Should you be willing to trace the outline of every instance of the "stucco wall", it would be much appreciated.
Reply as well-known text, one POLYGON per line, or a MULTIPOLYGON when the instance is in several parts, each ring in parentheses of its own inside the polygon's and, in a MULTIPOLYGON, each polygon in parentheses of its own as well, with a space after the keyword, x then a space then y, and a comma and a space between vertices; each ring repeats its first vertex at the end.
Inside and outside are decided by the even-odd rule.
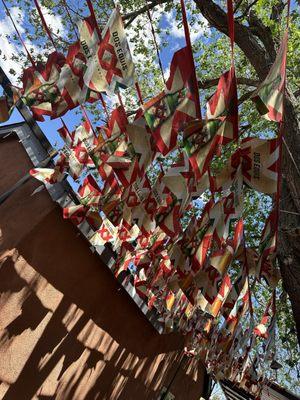
MULTIPOLYGON (((0 206, 0 399, 24 400, 29 399, 111 399, 116 400, 157 399, 162 386, 167 386, 177 369, 183 345, 183 339, 179 334, 159 335, 114 278, 106 266, 102 264, 98 256, 90 251, 88 243, 78 233, 77 229, 68 221, 63 220, 61 210, 51 199, 45 190, 32 196, 33 190, 40 184, 32 178, 0 206)), ((31 163, 24 150, 16 138, 10 137, 0 143, 0 194, 8 189, 30 169, 31 163)), ((170 389, 176 399, 193 400, 199 399, 202 393, 204 370, 201 365, 192 362, 180 369, 170 389)))

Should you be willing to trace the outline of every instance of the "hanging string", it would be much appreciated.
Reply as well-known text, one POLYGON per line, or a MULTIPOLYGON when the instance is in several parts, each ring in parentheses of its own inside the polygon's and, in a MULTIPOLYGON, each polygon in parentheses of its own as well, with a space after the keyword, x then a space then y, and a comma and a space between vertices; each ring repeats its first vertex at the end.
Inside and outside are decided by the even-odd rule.
POLYGON ((57 50, 57 48, 54 41, 50 30, 46 22, 43 14, 39 4, 38 1, 39 0, 34 0, 35 5, 37 9, 39 15, 41 19, 43 27, 47 34, 49 39, 51 42, 55 50, 57 50))
POLYGON ((102 38, 102 36, 101 31, 97 22, 97 19, 94 10, 91 0, 86 0, 88 7, 96 29, 99 39, 100 41, 102 38))
POLYGON ((164 76, 163 68, 161 59, 160 54, 158 43, 157 44, 155 29, 154 29, 152 17, 148 6, 147 0, 145 1, 147 9, 147 14, 150 24, 152 34, 156 51, 160 69, 162 77, 164 84, 166 84, 166 82, 164 76))
POLYGON ((289 30, 290 22, 290 7, 291 3, 290 0, 288 0, 287 5, 287 27, 289 30))
POLYGON ((288 0, 287 4, 287 8, 286 31, 283 40, 286 41, 285 48, 284 58, 283 62, 284 64, 284 68, 283 75, 284 73, 283 84, 283 102, 282 119, 279 123, 279 130, 277 140, 277 145, 279 149, 278 169, 277 184, 277 191, 275 200, 276 204, 276 233, 275 252, 277 251, 278 245, 279 220, 280 212, 280 203, 282 188, 282 158, 283 138, 283 134, 285 126, 285 105, 286 83, 286 63, 288 42, 288 38, 290 17, 290 0, 288 0))
POLYGON ((29 51, 26 46, 25 42, 24 42, 18 29, 14 21, 8 8, 4 0, 1 0, 5 8, 6 12, 12 23, 19 39, 23 47, 27 54, 27 56, 33 67, 36 67, 36 65, 29 51))
POLYGON ((198 84, 195 67, 191 42, 190 37, 189 29, 188 25, 184 0, 180 0, 182 13, 183 23, 186 43, 190 53, 190 58, 191 56, 193 66, 192 75, 193 90, 195 98, 196 108, 196 114, 197 118, 202 119, 201 113, 201 109, 199 91, 198 84))

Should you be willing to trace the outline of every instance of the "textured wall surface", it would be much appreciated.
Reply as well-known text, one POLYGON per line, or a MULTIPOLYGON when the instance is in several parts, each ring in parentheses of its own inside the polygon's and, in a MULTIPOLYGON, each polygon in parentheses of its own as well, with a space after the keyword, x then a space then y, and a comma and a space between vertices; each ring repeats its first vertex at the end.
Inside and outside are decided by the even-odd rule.
MULTIPOLYGON (((131 299, 124 291, 98 256, 90 251, 88 243, 78 233, 77 229, 68 221, 63 220, 61 210, 51 199, 45 189, 31 197, 31 193, 41 184, 31 178, 0 206, 0 399, 22 400, 31 399, 109 399, 116 400, 157 399, 162 387, 168 385, 178 367, 183 347, 183 338, 178 334, 159 335, 131 299)), ((31 163, 22 146, 15 137, 11 136, 0 143, 0 194, 7 190, 30 169, 31 163)), ((175 399, 198 400, 202 393, 204 369, 200 364, 192 363, 182 365, 171 387, 175 399)))

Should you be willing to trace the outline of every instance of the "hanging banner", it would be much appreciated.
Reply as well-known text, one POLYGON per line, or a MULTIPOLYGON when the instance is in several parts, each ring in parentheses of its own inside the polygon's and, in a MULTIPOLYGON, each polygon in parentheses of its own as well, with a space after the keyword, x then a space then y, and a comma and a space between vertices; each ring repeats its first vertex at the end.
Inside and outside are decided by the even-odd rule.
POLYGON ((188 88, 192 72, 192 62, 191 62, 188 49, 186 47, 177 51, 173 56, 170 67, 170 76, 166 83, 166 89, 158 95, 143 105, 143 113, 152 133, 155 144, 157 148, 164 156, 174 149, 176 145, 178 132, 183 129, 188 122, 196 118, 196 111, 195 100, 188 88))
POLYGON ((242 170, 243 172, 244 182, 252 188, 258 191, 268 194, 272 194, 277 192, 277 188, 279 155, 279 148, 277 139, 270 139, 270 140, 255 138, 247 138, 242 140, 241 150, 243 161, 243 166, 242 170))
POLYGON ((235 74, 235 70, 233 66, 230 69, 230 70, 221 75, 218 84, 216 92, 212 96, 207 103, 207 110, 206 119, 215 119, 222 116, 226 118, 229 122, 230 121, 233 127, 231 137, 224 137, 224 145, 233 140, 237 140, 238 136, 238 107, 237 88, 235 74))
POLYGON ((86 221, 93 229, 98 229, 102 222, 102 218, 100 217, 99 213, 94 211, 88 207, 87 207, 83 205, 73 205, 63 209, 63 218, 66 219, 70 219, 75 223, 73 224, 78 225, 86 221))
POLYGON ((228 295, 232 290, 232 285, 227 271, 231 262, 233 259, 242 239, 243 227, 243 221, 240 219, 235 228, 235 235, 231 246, 228 241, 226 246, 212 253, 207 263, 195 276, 196 286, 201 290, 196 294, 197 302, 203 311, 207 312, 216 317, 223 305, 227 300, 228 295))
POLYGON ((224 317, 226 320, 228 319, 230 314, 234 308, 235 308, 239 298, 243 298, 244 294, 246 293, 248 289, 247 272, 245 265, 242 265, 241 269, 238 274, 237 278, 235 280, 232 286, 232 289, 222 307, 221 312, 224 317))
POLYGON ((252 99, 255 103, 259 112, 264 118, 272 121, 281 122, 283 118, 283 103, 285 87, 285 81, 286 59, 287 54, 288 32, 287 30, 284 35, 274 63, 265 79, 251 96, 252 99))
POLYGON ((102 128, 105 132, 107 138, 110 138, 117 137, 123 133, 125 133, 127 128, 128 122, 128 121, 125 110, 122 106, 119 106, 112 110, 110 114, 110 117, 107 123, 107 126, 102 127, 102 128))
POLYGON ((273 294, 267 305, 264 313, 259 324, 254 328, 254 334, 261 337, 266 338, 268 338, 269 334, 268 328, 271 326, 272 318, 275 313, 275 295, 273 294))
POLYGON ((98 92, 105 92, 112 93, 117 92, 120 87, 125 88, 134 85, 134 66, 128 44, 123 24, 121 15, 117 7, 112 13, 102 33, 102 40, 97 44, 96 51, 88 61, 87 65, 87 69, 84 76, 84 82, 89 88, 98 92))
POLYGON ((129 123, 126 128, 126 132, 129 139, 131 143, 138 158, 138 163, 140 172, 140 176, 143 176, 146 172, 151 163, 155 159, 156 155, 156 151, 151 137, 151 133, 144 118, 143 117, 136 119, 133 123, 129 123))
POLYGON ((106 218, 105 218, 102 223, 99 229, 93 234, 89 240, 92 245, 97 246, 102 246, 109 242, 114 243, 117 239, 117 227, 116 227, 106 218))
POLYGON ((79 21, 77 25, 78 26, 79 38, 81 50, 87 60, 90 60, 95 53, 98 45, 100 43, 101 39, 98 34, 97 22, 95 20, 94 16, 90 15, 79 21))
POLYGON ((39 63, 35 66, 29 67, 23 71, 22 80, 23 88, 12 87, 15 103, 21 98, 27 106, 31 108, 34 118, 40 121, 44 120, 43 115, 52 115, 52 110, 51 103, 60 100, 60 94, 56 85, 62 68, 66 62, 65 56, 55 51, 49 55, 46 64, 39 63))
POLYGON ((258 257, 256 271, 256 275, 259 280, 263 278, 269 286, 275 288, 280 278, 280 273, 278 269, 275 265, 275 255, 277 240, 277 211, 273 209, 266 221, 262 234, 258 250, 258 257))
POLYGON ((81 186, 79 187, 78 192, 80 199, 81 204, 85 205, 86 206, 95 208, 97 210, 102 193, 98 185, 93 176, 89 174, 84 180, 81 186))
POLYGON ((92 153, 94 149, 97 145, 98 141, 94 133, 91 125, 88 121, 84 121, 82 124, 77 127, 74 131, 70 132, 64 123, 60 129, 59 127, 58 132, 61 137, 69 148, 76 147, 80 142, 84 143, 89 153, 92 153))
POLYGON ((31 176, 32 176, 45 184, 54 184, 63 180, 65 176, 60 170, 59 168, 53 168, 55 169, 47 168, 34 168, 29 171, 31 176))
POLYGON ((207 138, 204 143, 197 144, 193 139, 189 138, 185 140, 185 148, 190 158, 190 162, 192 166, 196 176, 197 180, 201 179, 204 174, 209 171, 211 162, 215 156, 220 155, 220 147, 222 144, 228 142, 226 138, 230 138, 232 135, 232 125, 229 121, 225 120, 218 120, 214 121, 211 121, 208 123, 206 128, 208 132, 207 138))
POLYGON ((65 65, 61 69, 58 80, 56 84, 58 90, 60 94, 60 98, 55 103, 52 99, 52 113, 51 118, 53 119, 62 116, 69 110, 71 110, 86 102, 93 103, 99 100, 99 94, 91 90, 85 85, 83 77, 86 69, 87 61, 83 55, 81 45, 77 42, 69 47, 65 65))

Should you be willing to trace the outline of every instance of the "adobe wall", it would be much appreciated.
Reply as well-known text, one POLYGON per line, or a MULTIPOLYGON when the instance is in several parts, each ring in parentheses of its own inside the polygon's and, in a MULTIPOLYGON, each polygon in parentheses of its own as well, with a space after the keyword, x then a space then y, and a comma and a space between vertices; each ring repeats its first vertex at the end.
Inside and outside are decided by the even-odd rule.
MULTIPOLYGON (((0 206, 0 399, 10 400, 45 399, 79 400, 88 399, 107 399, 118 400, 157 399, 162 386, 168 385, 177 369, 183 345, 183 338, 178 334, 159 335, 127 294, 120 286, 106 266, 102 264, 98 256, 90 251, 88 243, 78 233, 77 229, 68 221, 63 220, 61 210, 51 199, 46 190, 31 196, 40 183, 31 179, 0 206)), ((17 139, 11 136, 0 143, 0 194, 7 190, 31 168, 31 163, 22 146, 17 139)), ((171 387, 175 399, 198 400, 202 393, 204 369, 200 364, 192 363, 180 369, 171 387)))

